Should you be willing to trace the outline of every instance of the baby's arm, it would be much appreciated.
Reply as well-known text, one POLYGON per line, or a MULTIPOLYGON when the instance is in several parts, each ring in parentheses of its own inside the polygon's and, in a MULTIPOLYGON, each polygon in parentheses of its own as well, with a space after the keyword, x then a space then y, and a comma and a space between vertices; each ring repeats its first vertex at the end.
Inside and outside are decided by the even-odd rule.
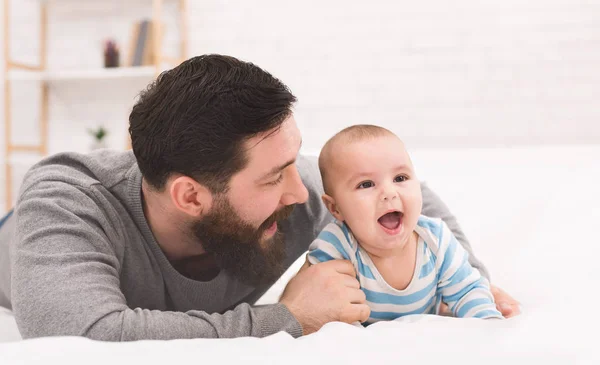
POLYGON ((458 242, 445 223, 442 222, 442 234, 440 238, 440 250, 442 262, 439 272, 438 281, 438 290, 442 295, 442 301, 448 305, 453 314, 457 317, 469 317, 489 319, 490 318, 503 318, 501 314, 496 308, 487 279, 481 276, 478 270, 474 269, 470 264, 468 260, 468 254, 465 250, 458 242))
POLYGON ((352 245, 349 241, 349 234, 346 227, 341 227, 335 223, 329 223, 320 233, 316 239, 311 244, 309 248, 308 261, 312 264, 338 259, 351 260, 352 245))

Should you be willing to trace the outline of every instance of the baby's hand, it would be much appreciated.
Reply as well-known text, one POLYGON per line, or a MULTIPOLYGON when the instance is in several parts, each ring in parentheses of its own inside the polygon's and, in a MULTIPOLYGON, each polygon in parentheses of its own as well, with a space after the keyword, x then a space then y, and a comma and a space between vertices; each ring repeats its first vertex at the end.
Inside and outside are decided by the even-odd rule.
MULTIPOLYGON (((494 301, 496 305, 497 310, 506 318, 511 318, 520 314, 521 314, 521 307, 519 302, 514 299, 508 294, 498 287, 491 285, 491 292, 494 297, 494 301)), ((439 315, 447 316, 451 316, 453 315, 450 311, 448 306, 444 303, 441 303, 439 311, 439 315)))

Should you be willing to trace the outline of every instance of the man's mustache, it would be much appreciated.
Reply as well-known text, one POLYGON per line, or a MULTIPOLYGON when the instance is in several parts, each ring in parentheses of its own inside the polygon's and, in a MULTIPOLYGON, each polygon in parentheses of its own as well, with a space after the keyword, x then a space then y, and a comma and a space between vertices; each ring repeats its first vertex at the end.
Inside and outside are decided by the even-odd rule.
POLYGON ((264 221, 261 225, 258 230, 260 232, 264 231, 271 227, 274 222, 278 222, 282 221, 286 219, 290 216, 296 205, 297 204, 293 204, 284 207, 279 210, 274 212, 271 216, 264 221))

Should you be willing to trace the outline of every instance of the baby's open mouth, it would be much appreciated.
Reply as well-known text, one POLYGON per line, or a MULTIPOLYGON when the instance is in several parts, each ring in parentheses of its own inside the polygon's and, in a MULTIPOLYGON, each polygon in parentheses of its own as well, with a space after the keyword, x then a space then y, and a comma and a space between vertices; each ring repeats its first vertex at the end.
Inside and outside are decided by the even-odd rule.
POLYGON ((380 224, 385 228, 390 230, 394 230, 398 228, 400 226, 403 215, 403 213, 399 211, 393 211, 385 214, 378 219, 379 224, 380 224))

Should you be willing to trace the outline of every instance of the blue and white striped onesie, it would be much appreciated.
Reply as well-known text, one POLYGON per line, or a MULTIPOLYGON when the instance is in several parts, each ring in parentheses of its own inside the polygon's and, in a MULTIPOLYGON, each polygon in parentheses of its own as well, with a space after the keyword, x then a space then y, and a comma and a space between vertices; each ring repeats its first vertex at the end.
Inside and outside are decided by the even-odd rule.
POLYGON ((392 320, 402 316, 414 314, 436 314, 442 301, 447 304, 455 317, 502 318, 494 303, 488 281, 468 263, 468 254, 458 242, 443 220, 420 216, 415 231, 418 235, 416 264, 413 278, 405 290, 397 290, 387 284, 376 268, 366 251, 359 246, 357 241, 344 223, 337 222, 328 224, 310 246, 308 258, 311 264, 337 259, 348 259, 354 264, 362 290, 366 293, 367 303, 371 309, 371 314, 366 324, 384 320, 392 320))

